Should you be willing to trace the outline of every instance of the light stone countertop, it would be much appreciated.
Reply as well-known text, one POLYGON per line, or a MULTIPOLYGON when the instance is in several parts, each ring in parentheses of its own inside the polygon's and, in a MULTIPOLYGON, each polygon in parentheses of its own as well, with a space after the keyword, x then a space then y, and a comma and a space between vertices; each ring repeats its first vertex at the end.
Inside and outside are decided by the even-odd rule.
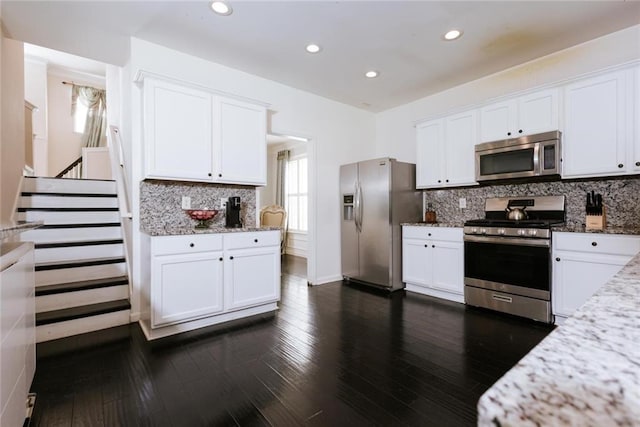
POLYGON ((27 231, 31 229, 37 228, 43 225, 43 221, 35 221, 31 222, 14 222, 4 223, 0 224, 0 240, 7 238, 22 232, 27 231))
POLYGON ((187 235, 198 234, 230 233, 245 232, 267 231, 280 230, 280 227, 269 226, 259 227, 228 228, 218 226, 214 226, 204 229, 195 229, 194 227, 174 226, 169 226, 161 228, 140 230, 143 232, 151 236, 187 235))
POLYGON ((619 273, 599 290, 570 318, 550 334, 487 391, 478 401, 478 426, 596 426, 600 427, 617 426, 640 426, 640 254, 634 257, 619 273))
POLYGON ((438 227, 457 228, 461 228, 463 227, 463 223, 459 222, 439 222, 433 223, 420 222, 416 223, 403 223, 400 225, 405 226, 413 226, 434 227, 438 227))
POLYGON ((556 226, 552 227, 552 232, 578 232, 582 233, 605 234, 614 234, 618 235, 622 234, 629 235, 640 235, 640 229, 631 227, 606 227, 602 230, 588 230, 583 226, 562 225, 564 226, 556 226))

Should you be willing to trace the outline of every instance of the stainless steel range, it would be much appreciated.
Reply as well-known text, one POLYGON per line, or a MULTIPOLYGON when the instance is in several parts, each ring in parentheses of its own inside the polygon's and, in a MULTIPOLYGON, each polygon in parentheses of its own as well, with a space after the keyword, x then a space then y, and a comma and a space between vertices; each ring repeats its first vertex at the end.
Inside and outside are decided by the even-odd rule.
POLYGON ((548 323, 553 321, 551 309, 551 226, 564 223, 565 219, 565 196, 530 196, 514 198, 490 198, 485 201, 485 218, 464 222, 465 286, 465 302, 470 305, 487 308, 548 323))

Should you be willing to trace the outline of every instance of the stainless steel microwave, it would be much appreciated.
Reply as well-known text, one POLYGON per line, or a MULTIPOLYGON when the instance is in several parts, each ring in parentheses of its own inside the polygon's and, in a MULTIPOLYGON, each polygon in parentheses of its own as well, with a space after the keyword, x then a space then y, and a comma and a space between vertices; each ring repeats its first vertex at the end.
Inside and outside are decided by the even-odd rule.
POLYGON ((561 131, 556 131, 548 132, 509 139, 479 144, 475 146, 475 162, 476 180, 479 182, 483 181, 556 175, 561 175, 561 131))

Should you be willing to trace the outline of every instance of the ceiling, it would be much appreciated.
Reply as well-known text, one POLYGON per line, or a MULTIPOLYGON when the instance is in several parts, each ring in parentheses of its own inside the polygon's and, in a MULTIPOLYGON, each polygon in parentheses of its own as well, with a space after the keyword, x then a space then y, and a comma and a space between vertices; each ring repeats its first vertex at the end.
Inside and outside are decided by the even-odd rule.
POLYGON ((109 1, 1 1, 2 20, 8 37, 117 65, 124 65, 128 57, 129 36, 135 37, 165 46, 372 112, 382 111, 603 35, 640 23, 640 1, 509 1, 505 2, 465 1, 229 1, 235 11, 229 16, 214 15, 207 1, 109 1), (464 30, 463 36, 458 41, 443 41, 443 32, 454 27, 464 30), (305 52, 304 46, 311 42, 322 45, 322 52, 314 55, 305 52), (380 71, 379 77, 367 80, 363 74, 370 69, 380 71))

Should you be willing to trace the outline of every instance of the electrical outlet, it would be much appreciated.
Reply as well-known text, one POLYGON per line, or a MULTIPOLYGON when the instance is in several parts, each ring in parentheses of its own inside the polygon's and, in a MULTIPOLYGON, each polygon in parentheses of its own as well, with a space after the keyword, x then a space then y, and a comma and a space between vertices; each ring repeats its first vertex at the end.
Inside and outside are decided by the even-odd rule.
POLYGON ((228 198, 224 197, 222 199, 221 197, 221 202, 220 207, 221 209, 225 209, 226 207, 227 201, 228 203, 228 198))
POLYGON ((187 210, 191 209, 191 198, 188 196, 182 196, 182 200, 181 202, 182 208, 183 210, 187 210))
POLYGON ((466 204, 466 198, 459 198, 459 208, 463 209, 467 207, 466 204))

